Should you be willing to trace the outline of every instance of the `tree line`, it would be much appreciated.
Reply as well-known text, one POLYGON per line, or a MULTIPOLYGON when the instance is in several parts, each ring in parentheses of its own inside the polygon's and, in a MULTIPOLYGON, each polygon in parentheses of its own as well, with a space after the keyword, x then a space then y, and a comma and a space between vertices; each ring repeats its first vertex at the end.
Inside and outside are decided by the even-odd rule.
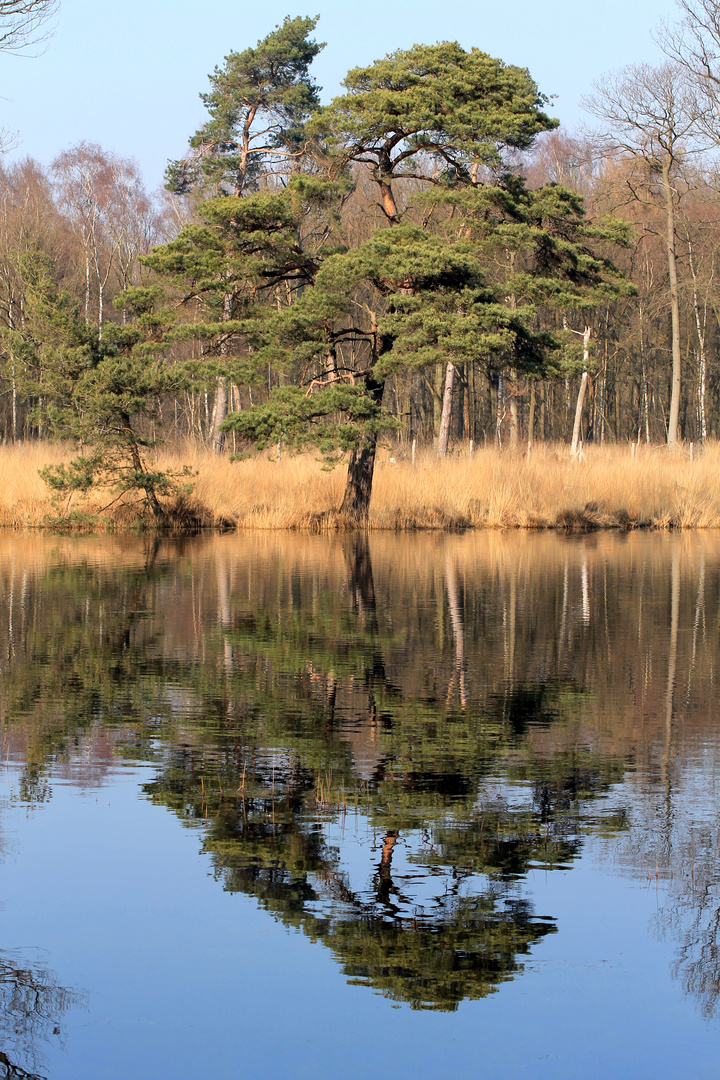
POLYGON ((142 494, 158 517, 176 479, 152 470, 148 452, 159 438, 198 440, 218 453, 271 447, 276 455, 314 447, 329 460, 348 459, 348 477, 341 513, 350 523, 367 520, 378 439, 390 439, 402 455, 414 444, 433 445, 438 453, 492 443, 511 448, 541 440, 569 441, 573 454, 586 442, 697 442, 716 435, 720 416, 716 147, 720 141, 720 9, 714 0, 680 0, 682 22, 659 35, 667 57, 661 64, 632 66, 601 81, 585 104, 595 128, 576 135, 561 133, 529 71, 453 42, 415 46, 349 72, 340 95, 324 106, 310 67, 323 46, 314 37, 317 19, 288 18, 254 47, 230 53, 210 77, 206 121, 190 139, 187 155, 168 166, 166 192, 149 197, 135 164, 85 142, 59 155, 48 171, 29 161, 4 168, 0 177, 0 421, 4 441, 58 437, 74 439, 83 451, 71 464, 45 473, 57 491, 84 490, 108 478, 142 494))

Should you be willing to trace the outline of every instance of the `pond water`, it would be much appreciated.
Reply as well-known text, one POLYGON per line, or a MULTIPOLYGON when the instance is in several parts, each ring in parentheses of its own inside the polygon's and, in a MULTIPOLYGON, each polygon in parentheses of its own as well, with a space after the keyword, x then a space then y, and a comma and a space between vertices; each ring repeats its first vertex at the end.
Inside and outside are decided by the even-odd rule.
POLYGON ((489 534, 359 538, 261 534, 169 541, 0 534, 0 1078, 366 1078, 718 1077, 720 1054, 720 536, 601 535, 579 538, 489 534))

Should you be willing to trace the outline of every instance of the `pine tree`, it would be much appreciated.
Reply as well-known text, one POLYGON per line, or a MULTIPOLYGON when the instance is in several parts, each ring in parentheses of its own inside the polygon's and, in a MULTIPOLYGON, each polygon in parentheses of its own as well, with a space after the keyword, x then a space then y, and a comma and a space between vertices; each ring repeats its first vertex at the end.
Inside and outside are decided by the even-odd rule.
MULTIPOLYGON (((224 66, 210 75, 211 91, 201 96, 211 118, 190 140, 190 155, 184 160, 171 162, 166 173, 168 189, 177 193, 195 192, 202 196, 240 196, 257 189, 262 178, 300 158, 304 151, 303 123, 319 104, 319 89, 309 74, 310 64, 324 46, 309 38, 317 23, 317 18, 288 18, 253 48, 228 54, 224 66)), ((215 452, 223 451, 225 435, 222 425, 228 409, 228 375, 221 363, 217 371, 212 441, 215 452)), ((236 318, 236 291, 229 285, 232 271, 228 269, 228 286, 223 295, 222 317, 226 323, 236 318)))
POLYGON ((382 209, 392 225, 402 218, 395 187, 399 180, 418 179, 427 182, 470 181, 480 165, 496 168, 502 165, 504 148, 528 149, 537 135, 559 125, 541 110, 546 102, 526 69, 508 65, 475 48, 466 51, 456 42, 443 42, 432 46, 416 45, 409 50, 395 52, 365 68, 351 69, 343 83, 347 92, 317 113, 309 126, 331 152, 345 160, 369 164, 372 178, 380 189, 382 209))
MULTIPOLYGON (((541 110, 545 101, 527 70, 504 64, 477 49, 463 50, 457 43, 448 42, 396 52, 366 68, 351 70, 344 83, 348 92, 317 113, 307 128, 337 161, 336 172, 346 163, 369 165, 372 178, 379 187, 382 207, 389 225, 398 227, 402 216, 394 186, 403 179, 416 179, 446 186, 472 184, 481 165, 494 169, 501 167, 505 148, 526 149, 537 135, 558 125, 541 110)), ((376 328, 378 311, 373 308, 360 334, 370 345, 370 359, 362 372, 351 375, 356 386, 362 385, 373 422, 363 426, 363 436, 351 452, 342 514, 351 524, 367 523, 385 381, 383 366, 377 362, 387 350, 376 328)), ((390 277, 391 286, 379 289, 380 297, 394 291, 400 296, 413 292, 417 286, 390 277)), ((324 378, 332 377, 333 360, 324 378)), ((427 249, 417 251, 421 262, 427 249)), ((246 432, 249 421, 241 420, 246 432)))
POLYGON ((138 494, 157 524, 165 523, 167 514, 162 499, 178 493, 180 477, 151 467, 149 457, 156 445, 153 429, 163 395, 180 390, 183 373, 166 362, 162 326, 166 319, 156 309, 162 292, 158 288, 135 287, 117 295, 115 303, 136 319, 132 325, 109 324, 103 338, 71 309, 54 317, 58 332, 44 343, 41 367, 43 374, 43 419, 51 434, 73 441, 81 451, 68 465, 50 466, 40 471, 44 480, 64 503, 58 520, 65 521, 84 514, 83 510, 69 512, 73 494, 85 495, 94 489, 103 488, 113 492, 108 507, 126 495, 132 500, 138 494))
POLYGON ((185 226, 175 240, 159 247, 142 260, 175 298, 165 329, 168 340, 191 343, 196 359, 184 363, 190 377, 202 385, 219 385, 212 431, 225 438, 224 415, 217 403, 225 401, 233 386, 252 386, 267 377, 264 357, 259 350, 266 338, 265 327, 278 307, 285 308, 314 281, 331 229, 335 203, 342 198, 342 187, 302 174, 291 177, 284 188, 268 189, 242 196, 219 196, 205 200, 198 207, 199 222, 185 226))
POLYGON ((299 373, 298 385, 277 389, 265 404, 229 417, 226 426, 259 445, 283 441, 295 448, 314 445, 327 454, 351 451, 341 515, 348 525, 367 523, 378 434, 392 425, 381 404, 386 379, 399 371, 482 360, 486 367, 538 376, 551 370, 560 345, 556 336, 536 330, 541 309, 564 311, 586 308, 628 290, 614 265, 594 251, 596 244, 622 242, 627 234, 616 222, 592 225, 585 222, 581 199, 573 193, 553 185, 532 193, 517 176, 508 175, 498 185, 439 188, 423 197, 425 216, 433 215, 432 229, 405 224, 382 229, 360 248, 327 256, 311 285, 292 306, 265 320, 258 341, 258 358, 299 373))

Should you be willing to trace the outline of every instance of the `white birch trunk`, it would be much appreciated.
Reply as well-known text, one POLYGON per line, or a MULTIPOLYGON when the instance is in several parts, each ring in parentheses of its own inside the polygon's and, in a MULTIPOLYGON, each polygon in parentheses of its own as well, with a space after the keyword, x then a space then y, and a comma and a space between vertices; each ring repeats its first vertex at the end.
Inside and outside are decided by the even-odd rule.
POLYGON ((582 414, 588 381, 589 351, 589 345, 591 333, 591 327, 586 327, 583 333, 583 360, 584 368, 577 400, 571 448, 571 459, 577 455, 581 432, 582 414))
POLYGON ((437 449, 437 458, 445 458, 448 449, 452 408, 452 402, 455 374, 455 367, 452 361, 448 361, 446 369, 442 408, 437 449))

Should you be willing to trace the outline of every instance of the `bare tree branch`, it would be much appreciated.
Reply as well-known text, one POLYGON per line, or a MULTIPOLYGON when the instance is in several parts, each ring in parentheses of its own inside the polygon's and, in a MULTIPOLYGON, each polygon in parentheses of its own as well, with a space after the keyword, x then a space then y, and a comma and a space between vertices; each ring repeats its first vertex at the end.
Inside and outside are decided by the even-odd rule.
POLYGON ((31 46, 39 44, 49 36, 48 22, 58 9, 60 0, 0 0, 0 50, 13 53, 19 53, 31 46))

